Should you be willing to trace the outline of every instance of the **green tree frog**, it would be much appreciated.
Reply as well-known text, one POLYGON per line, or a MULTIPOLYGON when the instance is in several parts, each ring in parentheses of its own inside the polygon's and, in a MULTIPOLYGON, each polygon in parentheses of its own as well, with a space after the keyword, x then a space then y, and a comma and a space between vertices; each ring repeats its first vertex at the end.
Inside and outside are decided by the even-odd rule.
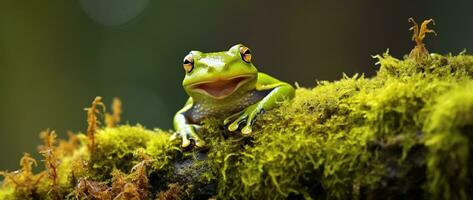
POLYGON ((285 99, 292 99, 295 94, 295 90, 290 84, 283 82, 264 73, 259 72, 251 61, 252 57, 251 49, 243 45, 239 44, 232 47, 228 51, 208 53, 204 53, 199 51, 192 51, 184 58, 183 67, 185 71, 185 75, 182 84, 186 93, 190 96, 182 109, 179 110, 175 115, 173 124, 176 132, 171 136, 171 140, 178 138, 182 138, 182 147, 186 147, 190 145, 190 140, 194 140, 196 147, 205 147, 205 143, 196 133, 202 121, 210 117, 222 119, 224 124, 229 131, 233 132, 239 129, 243 135, 249 135, 252 131, 252 126, 257 116, 264 111, 277 107, 277 103, 285 99))

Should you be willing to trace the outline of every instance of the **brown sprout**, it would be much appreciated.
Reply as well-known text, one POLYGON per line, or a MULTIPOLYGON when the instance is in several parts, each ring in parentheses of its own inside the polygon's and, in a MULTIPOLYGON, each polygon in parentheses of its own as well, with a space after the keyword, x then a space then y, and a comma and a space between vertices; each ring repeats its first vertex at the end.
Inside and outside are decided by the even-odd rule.
POLYGON ((44 145, 39 146, 39 152, 44 158, 44 162, 46 171, 50 180, 52 181, 51 190, 50 190, 54 196, 55 199, 60 199, 61 195, 59 189, 59 182, 58 169, 60 161, 57 148, 55 147, 56 141, 56 135, 54 131, 47 130, 40 133, 40 137, 43 141, 44 145))
POLYGON ((105 122, 107 127, 114 127, 120 123, 121 119, 121 115, 123 111, 122 108, 122 103, 120 99, 118 98, 114 98, 113 102, 111 107, 112 113, 107 113, 105 116, 105 122))
POLYGON ((94 149, 95 145, 95 134, 99 128, 100 122, 98 119, 98 115, 100 115, 105 112, 105 106, 102 101, 102 98, 99 96, 97 96, 92 103, 91 108, 87 108, 83 109, 87 112, 87 120, 88 126, 87 130, 88 146, 90 152, 92 153, 94 149), (102 110, 102 111, 97 108, 101 106, 102 110))
POLYGON ((111 173, 112 177, 111 185, 109 185, 104 182, 98 182, 89 180, 86 178, 81 178, 76 186, 74 193, 77 199, 103 199, 126 200, 130 199, 135 200, 148 199, 150 195, 149 190, 149 182, 147 170, 147 167, 152 160, 150 156, 145 155, 144 151, 137 151, 142 159, 142 161, 135 165, 131 170, 130 174, 126 174, 116 169, 111 173))
POLYGON ((72 132, 70 131, 67 132, 69 140, 68 138, 67 142, 66 140, 59 140, 59 144, 58 149, 62 150, 59 152, 63 155, 61 156, 69 156, 73 154, 73 152, 79 148, 80 141, 78 136, 72 132))
POLYGON ((409 55, 412 58, 418 63, 422 62, 425 58, 429 57, 429 53, 424 44, 423 41, 427 33, 433 33, 437 35, 435 31, 431 29, 428 29, 427 25, 432 22, 435 26, 435 21, 432 19, 424 20, 419 29, 419 26, 412 17, 408 19, 408 21, 413 23, 414 24, 409 30, 413 30, 412 40, 415 41, 416 45, 411 51, 409 55))
POLYGON ((74 191, 76 199, 101 199, 99 200, 106 199, 112 199, 112 194, 109 187, 108 187, 106 183, 102 182, 98 182, 89 180, 86 178, 80 178, 77 185, 76 186, 74 191))
POLYGON ((179 184, 175 183, 173 183, 168 185, 168 190, 160 192, 157 196, 156 200, 177 200, 181 199, 183 192, 182 188, 179 184))
POLYGON ((21 157, 20 163, 21 169, 17 171, 11 172, 1 171, 0 176, 5 176, 4 185, 13 184, 15 188, 16 196, 27 198, 31 198, 36 195, 36 187, 40 181, 46 174, 43 172, 35 175, 32 171, 32 167, 38 165, 35 159, 31 157, 31 155, 25 152, 22 158, 21 157))

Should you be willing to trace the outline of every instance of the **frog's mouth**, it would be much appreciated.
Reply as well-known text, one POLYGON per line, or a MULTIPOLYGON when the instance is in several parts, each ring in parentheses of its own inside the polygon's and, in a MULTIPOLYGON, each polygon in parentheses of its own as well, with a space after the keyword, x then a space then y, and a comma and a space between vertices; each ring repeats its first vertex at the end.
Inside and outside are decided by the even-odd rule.
POLYGON ((254 77, 255 76, 249 75, 243 75, 241 76, 237 76, 225 79, 218 79, 210 81, 200 82, 192 85, 191 88, 195 91, 205 94, 212 97, 216 99, 222 99, 230 95, 243 85, 254 77))

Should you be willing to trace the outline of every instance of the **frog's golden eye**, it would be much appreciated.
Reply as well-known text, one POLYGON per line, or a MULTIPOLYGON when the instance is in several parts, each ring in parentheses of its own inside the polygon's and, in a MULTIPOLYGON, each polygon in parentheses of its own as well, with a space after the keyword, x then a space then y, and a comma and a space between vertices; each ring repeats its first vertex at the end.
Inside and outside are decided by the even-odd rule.
POLYGON ((194 60, 192 54, 190 54, 186 56, 183 61, 183 66, 186 72, 188 73, 192 71, 194 67, 194 60))
POLYGON ((241 46, 239 50, 240 50, 240 54, 243 60, 248 63, 251 62, 251 52, 249 48, 245 46, 241 46))

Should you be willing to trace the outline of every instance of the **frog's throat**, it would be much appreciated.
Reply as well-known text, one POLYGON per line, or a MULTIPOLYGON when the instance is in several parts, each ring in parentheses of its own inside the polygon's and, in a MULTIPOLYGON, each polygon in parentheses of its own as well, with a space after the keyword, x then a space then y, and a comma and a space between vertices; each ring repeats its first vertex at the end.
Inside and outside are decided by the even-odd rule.
POLYGON ((224 99, 232 94, 243 85, 256 77, 253 75, 238 75, 240 76, 235 76, 227 78, 218 78, 213 80, 196 83, 191 85, 190 88, 192 91, 200 93, 206 95, 215 99, 224 99))

